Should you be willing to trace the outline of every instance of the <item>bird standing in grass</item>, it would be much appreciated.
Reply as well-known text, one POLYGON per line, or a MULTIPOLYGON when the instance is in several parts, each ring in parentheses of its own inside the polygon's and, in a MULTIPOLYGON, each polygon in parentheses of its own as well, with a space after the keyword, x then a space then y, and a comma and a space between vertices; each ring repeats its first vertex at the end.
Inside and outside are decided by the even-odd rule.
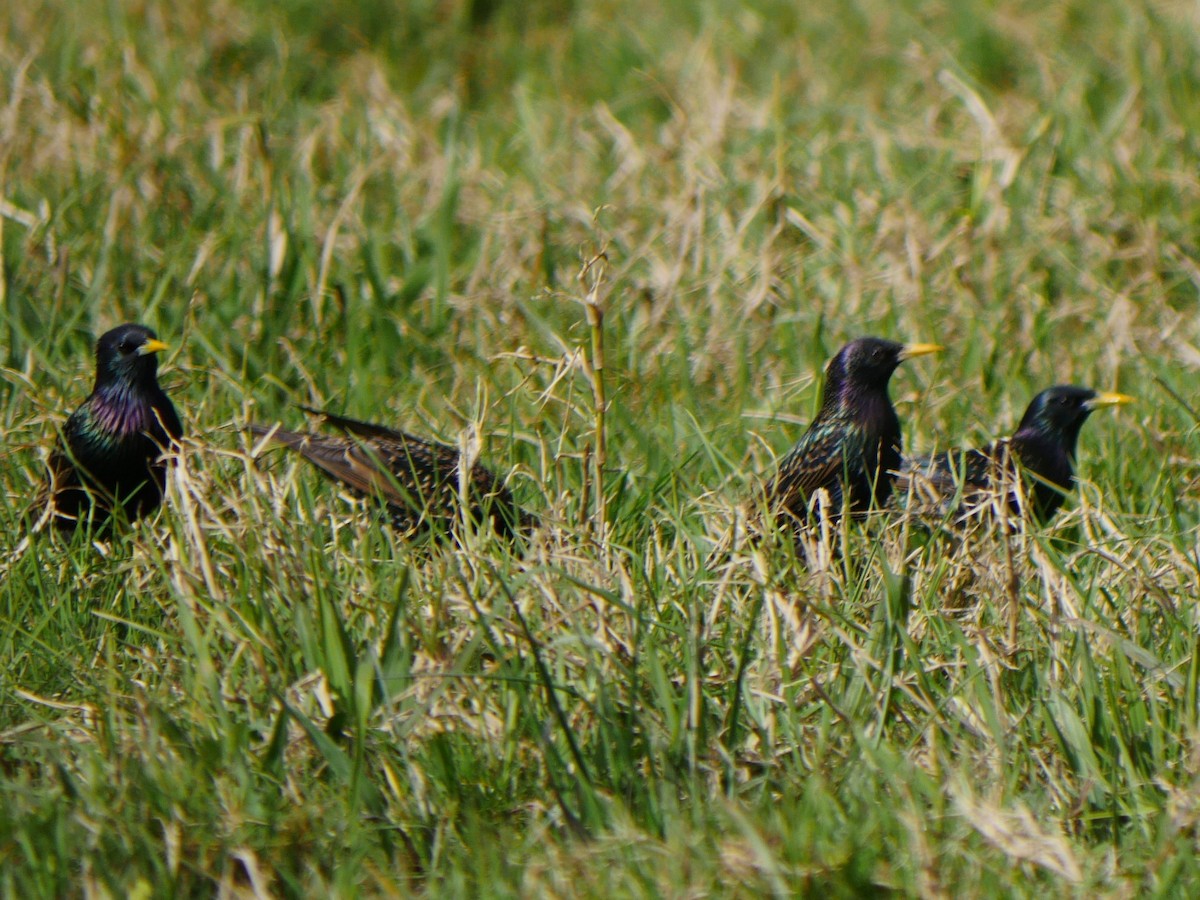
POLYGON ((1126 404, 1133 401, 1131 396, 1060 384, 1042 391, 1030 403, 1012 438, 998 440, 983 448, 952 451, 935 455, 905 459, 902 473, 905 485, 917 475, 920 488, 926 486, 943 507, 962 490, 962 501, 967 510, 986 501, 986 494, 999 485, 1009 484, 1008 504, 1012 513, 1020 513, 1024 504, 1038 521, 1046 522, 1057 512, 1075 481, 1074 469, 1077 440, 1083 424, 1094 410, 1102 407, 1126 404), (1016 490, 1017 480, 1022 470, 1029 475, 1024 492, 1016 490))
POLYGON ((942 350, 936 344, 903 344, 867 336, 846 344, 829 362, 821 409, 807 431, 785 457, 766 486, 767 505, 780 524, 806 522, 811 501, 821 489, 828 493, 828 512, 836 519, 844 508, 857 515, 887 502, 901 457, 901 428, 887 391, 890 378, 902 361, 942 350))
POLYGON ((90 521, 95 526, 107 525, 115 513, 131 522, 155 510, 161 502, 165 486, 166 464, 164 453, 182 437, 182 426, 173 405, 157 382, 157 354, 168 347, 150 329, 134 324, 124 324, 103 334, 96 344, 96 377, 92 393, 66 421, 60 442, 48 459, 49 480, 43 495, 43 518, 49 518, 60 531, 71 532, 90 521))
POLYGON ((433 529, 447 534, 456 527, 463 491, 467 493, 469 514, 476 523, 489 518, 497 534, 507 537, 532 529, 535 520, 518 506, 507 487, 487 467, 475 462, 461 479, 462 454, 457 449, 402 432, 302 406, 306 411, 318 415, 344 433, 339 436, 295 432, 252 423, 248 430, 293 449, 327 475, 362 495, 380 499, 386 504, 394 526, 406 535, 433 529))

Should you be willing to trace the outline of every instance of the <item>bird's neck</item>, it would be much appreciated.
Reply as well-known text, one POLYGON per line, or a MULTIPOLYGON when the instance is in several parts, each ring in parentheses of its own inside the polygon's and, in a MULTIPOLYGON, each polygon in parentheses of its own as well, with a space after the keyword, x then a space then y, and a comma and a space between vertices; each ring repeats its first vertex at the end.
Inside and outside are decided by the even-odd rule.
POLYGON ((870 387, 843 382, 837 383, 831 382, 826 390, 823 402, 822 412, 825 416, 854 421, 883 430, 891 428, 898 428, 898 419, 885 388, 870 387))
POLYGON ((113 380, 96 386, 92 396, 92 412, 98 426, 109 434, 124 436, 143 432, 152 427, 154 423, 153 402, 157 393, 155 389, 149 389, 135 381, 125 380, 113 380))
POLYGON ((1074 486, 1074 436, 1049 435, 1043 431, 1021 429, 1014 435, 1011 444, 1024 469, 1034 474, 1037 479, 1030 487, 1028 498, 1036 517, 1044 521, 1054 514, 1063 502, 1065 493, 1074 486))
POLYGON ((1011 445, 1024 467, 1049 480, 1065 487, 1069 486, 1073 473, 1077 434, 1059 434, 1051 435, 1037 429, 1020 429, 1012 438, 1011 445))

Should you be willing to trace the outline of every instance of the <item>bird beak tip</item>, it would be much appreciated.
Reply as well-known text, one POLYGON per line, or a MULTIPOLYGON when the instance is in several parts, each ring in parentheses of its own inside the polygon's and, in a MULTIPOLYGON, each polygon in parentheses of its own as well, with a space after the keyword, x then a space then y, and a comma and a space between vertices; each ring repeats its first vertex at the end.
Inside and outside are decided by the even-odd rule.
POLYGON ((1135 398, 1129 395, 1112 392, 1099 392, 1089 403, 1092 409, 1107 406, 1125 405, 1134 402, 1135 398))
POLYGON ((139 347, 137 352, 139 356, 144 356, 157 353, 168 349, 168 345, 160 340, 154 339, 149 339, 139 347))
POLYGON ((907 344, 903 349, 900 356, 901 360, 905 360, 916 357, 940 352, 945 349, 943 345, 928 343, 907 344))

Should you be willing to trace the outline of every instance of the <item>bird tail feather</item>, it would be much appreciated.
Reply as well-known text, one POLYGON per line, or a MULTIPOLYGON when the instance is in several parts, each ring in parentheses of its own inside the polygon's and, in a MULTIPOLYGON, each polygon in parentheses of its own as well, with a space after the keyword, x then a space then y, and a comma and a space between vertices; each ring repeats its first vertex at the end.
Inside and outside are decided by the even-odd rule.
POLYGON ((383 426, 343 416, 302 404, 298 404, 299 408, 308 413, 319 416, 331 425, 345 432, 366 438, 374 437, 392 439, 398 438, 398 432, 383 426))

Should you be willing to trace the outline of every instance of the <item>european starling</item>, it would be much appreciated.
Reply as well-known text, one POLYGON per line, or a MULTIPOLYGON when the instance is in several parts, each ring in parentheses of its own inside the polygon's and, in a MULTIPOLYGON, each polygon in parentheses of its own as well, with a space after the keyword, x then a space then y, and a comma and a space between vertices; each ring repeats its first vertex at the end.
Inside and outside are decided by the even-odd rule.
POLYGON ((822 489, 828 492, 830 513, 837 518, 844 506, 857 515, 887 502, 900 458, 901 434, 899 421, 887 392, 889 379, 902 360, 942 350, 935 344, 902 344, 869 336, 847 343, 829 362, 821 410, 802 437, 783 459, 765 489, 769 508, 779 522, 803 522, 808 516, 810 500, 822 489))
POLYGON ((65 423, 60 441, 48 460, 49 479, 42 499, 50 506, 45 513, 60 531, 72 532, 90 519, 94 526, 106 526, 117 509, 126 520, 133 521, 158 508, 165 488, 166 463, 162 456, 182 435, 182 426, 172 403, 157 383, 157 353, 167 348, 148 327, 127 323, 105 333, 96 344, 96 377, 92 393, 65 423))
POLYGON ((468 494, 470 515, 476 523, 489 518, 497 534, 506 537, 531 530, 536 521, 516 504, 509 490, 494 473, 478 462, 471 466, 465 485, 460 485, 461 453, 455 448, 391 429, 302 406, 306 411, 320 416, 345 434, 337 436, 295 432, 250 423, 249 430, 297 451, 327 475, 359 494, 384 501, 394 526, 403 533, 410 534, 433 529, 446 534, 454 529, 464 486, 468 494))
POLYGON ((1081 426, 1096 408, 1130 403, 1134 398, 1122 394, 1102 392, 1076 386, 1060 385, 1041 391, 1030 404, 1012 438, 999 440, 983 448, 955 451, 905 460, 901 476, 907 481, 915 474, 943 502, 956 495, 961 483, 964 507, 977 506, 996 482, 1012 485, 1007 500, 1013 514, 1021 512, 1021 500, 1015 484, 1020 469, 1030 474, 1023 497, 1034 517, 1043 522, 1055 515, 1074 483, 1074 463, 1076 446, 1081 426))

